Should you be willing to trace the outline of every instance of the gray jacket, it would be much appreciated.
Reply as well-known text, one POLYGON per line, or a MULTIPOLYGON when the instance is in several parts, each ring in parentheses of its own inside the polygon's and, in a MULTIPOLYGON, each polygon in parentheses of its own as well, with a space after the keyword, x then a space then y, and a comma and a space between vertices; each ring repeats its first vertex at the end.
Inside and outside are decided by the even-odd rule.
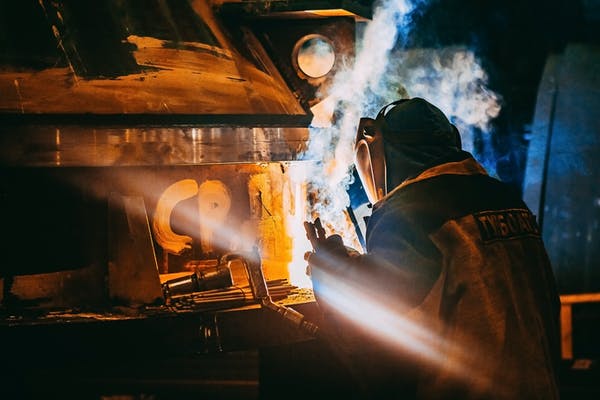
POLYGON ((534 217, 520 198, 510 187, 493 178, 466 152, 459 152, 443 162, 405 181, 375 205, 367 226, 367 253, 359 256, 346 255, 335 261, 312 267, 316 296, 326 312, 334 346, 362 382, 366 395, 375 398, 384 393, 397 393, 398 398, 416 397, 421 398, 551 399, 558 398, 556 371, 559 355, 559 299, 549 261, 534 217))

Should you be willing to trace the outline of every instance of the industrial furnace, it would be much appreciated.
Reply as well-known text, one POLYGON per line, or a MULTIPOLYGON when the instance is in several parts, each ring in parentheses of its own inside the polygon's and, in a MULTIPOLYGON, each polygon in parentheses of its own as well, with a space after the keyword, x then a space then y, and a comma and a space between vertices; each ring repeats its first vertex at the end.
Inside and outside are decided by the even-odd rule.
POLYGON ((16 359, 12 377, 17 390, 39 375, 49 372, 31 368, 31 359, 60 360, 57 371, 80 361, 84 353, 104 367, 110 355, 147 354, 149 346, 161 348, 165 355, 227 349, 256 349, 256 339, 281 343, 306 339, 306 335, 279 326, 279 316, 269 322, 270 335, 256 329, 266 323, 251 312, 230 312, 240 306, 259 305, 246 265, 251 254, 259 254, 261 277, 266 281, 272 300, 301 304, 309 315, 313 302, 301 254, 308 244, 301 224, 312 215, 305 166, 319 161, 305 156, 313 113, 337 68, 353 59, 355 23, 370 15, 370 3, 357 1, 323 2, 309 10, 305 1, 144 1, 128 0, 81 3, 76 1, 0 2, 0 208, 3 214, 2 262, 0 267, 2 311, 2 338, 15 344, 4 359, 16 359), (186 299, 171 299, 177 279, 211 280, 208 273, 221 265, 228 272, 209 287, 189 287, 186 299), (223 327, 216 326, 216 311, 228 311, 223 327), (209 289, 203 296, 191 296, 202 288, 209 289), (51 340, 30 342, 34 336, 51 340))

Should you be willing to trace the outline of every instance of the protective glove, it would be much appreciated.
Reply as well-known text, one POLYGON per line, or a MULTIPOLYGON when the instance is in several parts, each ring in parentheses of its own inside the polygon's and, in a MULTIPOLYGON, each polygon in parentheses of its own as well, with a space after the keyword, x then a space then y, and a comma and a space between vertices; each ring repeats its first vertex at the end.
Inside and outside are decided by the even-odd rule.
POLYGON ((322 268, 330 271, 337 264, 349 255, 349 249, 344 245, 342 237, 337 234, 326 236, 325 231, 322 226, 319 218, 317 218, 314 223, 306 222, 304 224, 307 236, 313 248, 313 251, 305 253, 305 260, 308 262, 307 273, 310 277, 312 268, 322 268))
POLYGON ((305 228, 307 233, 307 237, 311 243, 313 248, 313 252, 307 252, 304 257, 308 264, 306 273, 311 277, 313 285, 313 290, 316 300, 323 312, 327 314, 329 309, 324 291, 328 285, 328 280, 330 287, 332 281, 345 274, 350 266, 351 260, 355 255, 360 255, 357 251, 344 245, 342 237, 337 234, 326 236, 325 232, 321 225, 320 220, 316 218, 315 223, 305 222, 305 228))

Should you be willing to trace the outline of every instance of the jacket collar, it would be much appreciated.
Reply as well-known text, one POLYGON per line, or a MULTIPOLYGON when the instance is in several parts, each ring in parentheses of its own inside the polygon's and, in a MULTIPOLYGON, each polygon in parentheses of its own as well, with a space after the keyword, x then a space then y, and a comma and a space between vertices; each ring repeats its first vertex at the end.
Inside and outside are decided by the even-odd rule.
POLYGON ((426 169, 417 175, 404 181, 391 191, 373 207, 377 207, 384 202, 391 196, 398 191, 414 183, 436 177, 442 175, 488 175, 485 169, 467 152, 459 152, 460 157, 453 156, 452 159, 446 160, 431 167, 426 169))

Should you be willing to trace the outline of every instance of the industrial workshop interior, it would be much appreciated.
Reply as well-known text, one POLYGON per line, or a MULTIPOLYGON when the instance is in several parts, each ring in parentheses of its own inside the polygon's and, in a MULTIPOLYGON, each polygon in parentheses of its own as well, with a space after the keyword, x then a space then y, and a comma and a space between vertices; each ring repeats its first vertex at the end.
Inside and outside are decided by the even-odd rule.
MULTIPOLYGON (((0 274, 1 399, 97 399, 101 400, 353 398, 353 389, 315 333, 322 321, 304 254, 312 249, 305 223, 319 218, 328 234, 339 234, 347 246, 363 252, 366 221, 372 209, 353 167, 353 142, 360 117, 374 116, 383 105, 399 98, 422 97, 437 105, 460 131, 463 147, 492 175, 517 190, 537 218, 560 293, 560 396, 566 399, 600 398, 600 0, 495 1, 457 0, 67 0, 0 0, 0 204, 2 228, 0 274)), ((377 318, 357 303, 352 312, 359 320, 377 318)))

